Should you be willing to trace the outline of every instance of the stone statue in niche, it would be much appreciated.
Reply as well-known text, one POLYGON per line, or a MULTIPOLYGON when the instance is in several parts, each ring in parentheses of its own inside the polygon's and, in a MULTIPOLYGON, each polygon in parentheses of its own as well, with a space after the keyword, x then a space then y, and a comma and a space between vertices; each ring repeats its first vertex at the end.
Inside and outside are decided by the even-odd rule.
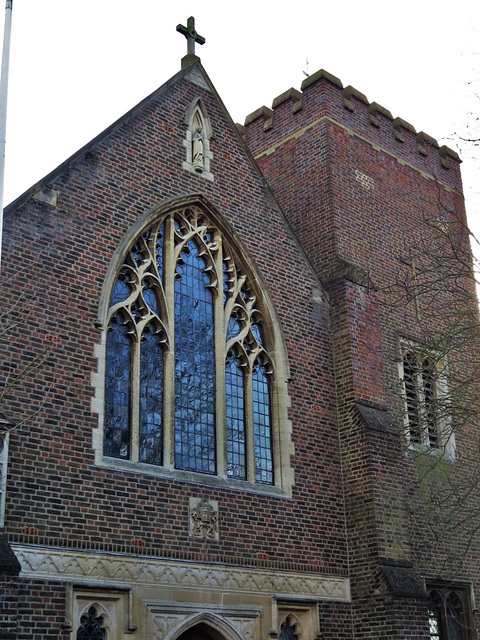
POLYGON ((191 501, 190 510, 190 532, 192 536, 200 538, 214 539, 218 539, 218 508, 216 504, 204 499, 196 502, 195 506, 191 501))
POLYGON ((204 168, 204 151, 203 132, 202 125, 195 126, 195 131, 192 138, 192 156, 193 166, 196 172, 202 172, 204 168))

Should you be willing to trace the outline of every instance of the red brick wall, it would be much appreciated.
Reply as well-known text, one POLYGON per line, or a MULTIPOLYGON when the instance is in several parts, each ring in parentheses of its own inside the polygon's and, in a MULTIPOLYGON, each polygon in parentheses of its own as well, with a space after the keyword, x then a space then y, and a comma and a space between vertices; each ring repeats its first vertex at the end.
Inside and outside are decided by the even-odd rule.
POLYGON ((21 420, 33 410, 39 412, 11 433, 6 530, 12 540, 23 540, 25 526, 37 531, 29 540, 93 548, 123 548, 130 552, 132 539, 140 539, 158 555, 206 558, 244 564, 256 564, 261 553, 278 566, 304 566, 313 571, 345 573, 347 558, 330 341, 328 323, 311 294, 319 285, 256 170, 251 165, 235 131, 211 93, 185 80, 168 88, 152 100, 143 111, 50 180, 49 185, 60 192, 57 208, 30 200, 8 209, 5 222, 4 278, 9 278, 3 297, 6 308, 25 294, 33 311, 9 336, 5 358, 18 371, 47 345, 51 346, 42 363, 7 399, 4 410, 16 420, 21 420), (222 214, 250 251, 278 309, 292 371, 290 416, 293 426, 295 485, 292 499, 232 491, 94 467, 91 430, 97 426, 97 416, 91 414, 91 376, 97 366, 93 348, 100 338, 95 326, 102 285, 114 251, 133 223, 152 207, 180 195, 202 193, 222 214), (212 183, 181 169, 184 154, 182 121, 189 104, 200 94, 214 128, 212 170, 216 180, 212 183), (220 541, 206 544, 188 536, 188 499, 206 495, 220 504, 220 541))
MULTIPOLYGON (((384 597, 374 597, 376 568, 379 556, 415 560, 417 573, 435 574, 447 557, 456 557, 455 568, 450 563, 447 576, 477 578, 475 550, 465 559, 458 549, 467 542, 437 540, 426 530, 413 496, 418 476, 415 464, 405 456, 405 442, 401 433, 370 429, 353 405, 355 400, 388 412, 400 429, 398 371, 399 335, 422 341, 425 328, 433 337, 442 327, 455 298, 459 302, 452 273, 458 273, 468 294, 462 303, 475 310, 473 299, 465 300, 473 291, 468 274, 468 248, 465 244, 465 215, 459 166, 454 154, 390 116, 389 112, 342 88, 339 80, 321 72, 305 81, 300 99, 275 100, 272 111, 248 116, 244 136, 314 269, 328 289, 331 310, 339 426, 356 628, 359 638, 396 637, 393 629, 406 625, 398 637, 423 637, 427 629, 417 613, 425 614, 425 606, 412 604, 418 617, 400 621, 392 601, 387 607, 384 597), (445 277, 452 279, 431 296, 442 311, 442 317, 424 314, 422 330, 414 304, 391 304, 403 286, 412 247, 420 247, 436 218, 450 226, 449 236, 459 233, 457 261, 455 241, 439 242, 435 259, 444 264, 445 277), (466 256, 467 270, 461 263, 466 256)), ((476 444, 478 434, 470 441, 457 434, 457 457, 476 444)), ((452 366, 466 358, 453 350, 449 355, 452 366)), ((423 300, 424 310, 433 301, 423 300)))

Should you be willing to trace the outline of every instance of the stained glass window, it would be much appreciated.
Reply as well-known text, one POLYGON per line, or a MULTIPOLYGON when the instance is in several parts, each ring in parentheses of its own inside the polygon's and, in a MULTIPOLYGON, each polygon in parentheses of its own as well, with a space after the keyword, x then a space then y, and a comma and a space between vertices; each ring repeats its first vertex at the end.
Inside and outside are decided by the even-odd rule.
POLYGON ((127 324, 119 312, 111 319, 107 337, 107 344, 108 364, 106 372, 105 395, 105 427, 104 450, 105 455, 118 458, 128 458, 130 453, 130 410, 131 368, 131 349, 132 345, 127 324))
POLYGON ((200 208, 192 206, 170 213, 138 236, 124 256, 112 289, 107 319, 104 429, 104 456, 128 461, 264 484, 274 484, 273 422, 271 397, 275 366, 269 350, 262 306, 258 301, 264 297, 254 290, 255 278, 250 279, 226 238, 208 219, 200 208))
POLYGON ((254 445, 256 477, 256 483, 271 484, 273 480, 272 449, 270 403, 270 398, 268 378, 266 374, 265 367, 257 364, 254 369, 252 377, 253 385, 253 411, 254 433, 254 445))
POLYGON ((163 418, 163 373, 164 367, 163 354, 158 337, 155 332, 155 326, 152 322, 144 330, 140 347, 139 404, 139 457, 140 461, 158 465, 162 464, 163 447, 162 449, 163 433, 162 426, 163 418))
POLYGON ((208 287, 210 279, 205 270, 206 266, 195 243, 191 241, 187 246, 177 267, 177 278, 175 282, 175 468, 212 474, 216 472, 215 457, 215 358, 213 304, 213 296, 208 287))
POLYGON ((225 372, 226 378, 225 384, 226 394, 227 463, 227 473, 229 477, 246 479, 245 430, 244 389, 244 377, 241 368, 241 364, 236 352, 232 352, 227 360, 225 372))
POLYGON ((81 617, 81 624, 77 632, 76 640, 107 640, 106 630, 103 627, 103 617, 97 617, 97 613, 95 607, 90 607, 87 614, 81 617))

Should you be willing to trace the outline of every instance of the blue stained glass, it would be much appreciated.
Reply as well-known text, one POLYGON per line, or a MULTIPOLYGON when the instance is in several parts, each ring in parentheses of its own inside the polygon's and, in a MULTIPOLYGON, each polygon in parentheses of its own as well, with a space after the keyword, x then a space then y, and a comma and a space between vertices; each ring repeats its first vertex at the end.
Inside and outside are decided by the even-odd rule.
POLYGON ((145 315, 145 311, 143 307, 142 309, 137 299, 131 308, 131 312, 133 317, 137 323, 141 321, 145 315))
POLYGON ((159 315, 159 308, 157 298, 155 291, 148 281, 144 279, 143 284, 142 294, 145 301, 155 314, 159 315))
POLYGON ((146 249, 145 245, 148 245, 148 241, 150 236, 150 229, 134 244, 130 252, 133 260, 136 266, 140 266, 147 258, 146 253, 146 249))
POLYGON ((227 331, 227 340, 228 340, 239 334, 241 327, 239 322, 238 319, 232 316, 229 320, 227 331))
POLYGON ((130 294, 130 289, 128 285, 128 278, 126 273, 120 273, 114 285, 111 296, 110 302, 110 306, 112 306, 121 302, 122 302, 128 298, 130 294))
POLYGON ((251 328, 252 333, 257 341, 259 345, 263 345, 263 340, 262 333, 260 325, 256 323, 252 323, 251 328))
POLYGON ((271 417, 269 383, 268 379, 265 373, 264 367, 257 364, 252 374, 253 406, 254 434, 255 470, 256 482, 263 484, 273 484, 272 440, 271 425, 271 417))
POLYGON ((215 358, 213 316, 213 297, 211 291, 205 286, 210 282, 205 272, 205 261, 198 255, 199 251, 197 246, 192 240, 188 245, 188 250, 182 253, 183 264, 176 272, 181 275, 175 281, 175 464, 176 468, 211 474, 215 474, 215 358))
POLYGON ((246 480, 245 437, 244 385, 244 378, 238 359, 233 353, 226 365, 225 376, 226 404, 226 429, 227 451, 227 476, 246 480))
POLYGON ((140 346, 140 354, 139 435, 139 460, 151 464, 162 465, 163 433, 162 425, 163 421, 163 386, 164 364, 163 352, 159 344, 158 337, 155 333, 153 325, 148 325, 144 332, 140 346))
POLYGON ((128 330, 120 314, 111 320, 106 343, 106 359, 107 365, 105 389, 104 455, 119 458, 128 458, 130 453, 130 390, 131 368, 131 354, 132 344, 128 334, 128 330))

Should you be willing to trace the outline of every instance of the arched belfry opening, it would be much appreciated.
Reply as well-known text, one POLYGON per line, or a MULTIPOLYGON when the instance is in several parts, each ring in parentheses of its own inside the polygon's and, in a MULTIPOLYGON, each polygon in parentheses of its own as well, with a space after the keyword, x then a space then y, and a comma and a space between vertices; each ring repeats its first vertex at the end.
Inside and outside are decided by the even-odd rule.
POLYGON ((210 143, 212 136, 212 130, 210 121, 205 106, 200 98, 196 98, 191 104, 185 114, 184 123, 186 130, 184 141, 186 152, 183 168, 190 172, 207 179, 213 181, 213 175, 211 171, 211 162, 213 155, 210 149, 210 143))

